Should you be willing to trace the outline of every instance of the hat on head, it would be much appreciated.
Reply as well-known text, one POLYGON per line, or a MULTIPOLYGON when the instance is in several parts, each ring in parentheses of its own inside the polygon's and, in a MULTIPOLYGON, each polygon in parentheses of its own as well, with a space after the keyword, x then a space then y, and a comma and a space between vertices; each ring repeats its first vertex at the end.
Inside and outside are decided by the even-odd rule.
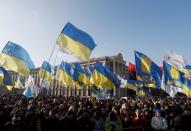
POLYGON ((155 112, 156 113, 160 113, 162 111, 160 109, 156 109, 155 112))

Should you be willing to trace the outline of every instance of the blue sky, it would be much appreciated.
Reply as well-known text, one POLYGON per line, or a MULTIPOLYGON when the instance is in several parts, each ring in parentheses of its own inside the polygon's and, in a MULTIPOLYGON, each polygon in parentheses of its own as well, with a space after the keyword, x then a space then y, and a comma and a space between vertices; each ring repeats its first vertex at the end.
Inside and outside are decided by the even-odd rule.
MULTIPOLYGON (((0 50, 2 50, 8 40, 17 43, 22 46, 28 51, 36 66, 40 66, 44 60, 48 60, 52 49, 60 32, 67 22, 70 22, 79 28, 85 31, 91 35, 98 46, 93 51, 91 57, 107 56, 116 54, 122 52, 124 58, 127 62, 131 61, 134 62, 134 49, 147 55, 155 62, 161 66, 164 54, 168 50, 174 51, 179 54, 182 54, 188 61, 191 57, 191 1, 187 0, 179 1, 181 0, 103 0, 34 0, 30 1, 26 0, 5 0, 7 1, 0 0, 0 50)), ((62 59, 69 62, 78 60, 68 55, 64 55, 59 53, 56 62, 60 62, 62 59)), ((51 61, 53 65, 56 53, 56 49, 51 61)))

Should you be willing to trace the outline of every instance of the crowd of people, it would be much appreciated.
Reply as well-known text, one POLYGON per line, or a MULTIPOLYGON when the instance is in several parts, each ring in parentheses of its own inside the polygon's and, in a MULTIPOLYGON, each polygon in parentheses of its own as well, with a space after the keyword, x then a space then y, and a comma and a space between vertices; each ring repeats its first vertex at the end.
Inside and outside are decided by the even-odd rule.
POLYGON ((102 100, 89 97, 84 98, 76 96, 64 97, 49 97, 27 98, 21 95, 0 95, 0 131, 54 131, 63 130, 98 131, 141 131, 154 130, 161 131, 159 130, 176 131, 191 131, 191 98, 169 98, 171 97, 163 98, 142 98, 112 99, 102 100))

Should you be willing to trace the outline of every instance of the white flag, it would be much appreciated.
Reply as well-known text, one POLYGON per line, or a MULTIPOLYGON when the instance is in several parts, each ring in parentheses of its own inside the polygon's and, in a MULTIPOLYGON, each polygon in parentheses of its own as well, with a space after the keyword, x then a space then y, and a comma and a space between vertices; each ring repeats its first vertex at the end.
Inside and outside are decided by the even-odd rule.
POLYGON ((127 84, 127 80, 126 80, 123 78, 119 76, 117 76, 120 81, 121 81, 120 88, 126 88, 127 84))
POLYGON ((39 87, 35 85, 34 79, 30 74, 29 77, 26 83, 26 86, 27 88, 30 87, 32 92, 33 98, 34 96, 37 97, 40 91, 40 88, 39 87))
POLYGON ((185 66, 187 63, 187 61, 182 55, 178 54, 174 53, 176 52, 171 51, 167 51, 164 56, 164 61, 168 63, 173 66, 179 70, 182 70, 185 66))
POLYGON ((23 95, 29 98, 32 97, 33 97, 33 92, 31 87, 30 86, 28 87, 24 90, 23 95))

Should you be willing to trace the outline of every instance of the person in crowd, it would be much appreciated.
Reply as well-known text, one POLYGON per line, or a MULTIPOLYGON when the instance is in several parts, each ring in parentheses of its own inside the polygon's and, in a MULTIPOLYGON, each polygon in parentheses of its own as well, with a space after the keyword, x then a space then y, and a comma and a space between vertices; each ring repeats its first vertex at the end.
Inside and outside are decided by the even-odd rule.
POLYGON ((105 122, 105 130, 108 131, 122 131, 123 129, 122 128, 122 124, 120 118, 114 113, 116 112, 110 112, 105 122))
POLYGON ((156 109, 155 111, 155 115, 156 116, 152 117, 151 121, 151 125, 154 130, 158 131, 162 130, 160 131, 164 130, 167 130, 168 129, 167 120, 163 117, 161 115, 161 110, 160 109, 156 109))
POLYGON ((92 98, 87 98, 76 96, 64 96, 53 97, 48 96, 33 98, 27 98, 21 95, 12 94, 2 95, 0 93, 0 131, 23 131, 21 130, 33 131, 42 130, 40 131, 65 130, 75 130, 100 131, 104 130, 109 131, 134 130, 132 131, 140 130, 144 130, 148 131, 152 129, 155 130, 183 131, 190 131, 191 127, 191 98, 169 98, 171 97, 163 98, 146 98, 148 97, 141 98, 137 98, 117 99, 118 98, 112 99, 103 100, 92 98))
POLYGON ((151 120, 151 116, 150 118, 149 112, 146 108, 143 112, 142 117, 142 125, 143 129, 147 131, 150 130, 151 120))
POLYGON ((27 129, 26 125, 25 124, 23 118, 24 120, 23 116, 22 116, 19 114, 14 114, 11 121, 5 124, 4 127, 4 131, 26 131, 27 129))
POLYGON ((184 131, 190 131, 191 129, 191 105, 187 105, 187 107, 185 107, 184 112, 181 118, 181 124, 180 125, 183 130, 184 128, 184 131))
POLYGON ((91 122, 92 120, 92 122, 94 126, 93 131, 104 131, 104 121, 102 117, 101 118, 101 114, 100 111, 96 111, 93 116, 91 122))
POLYGON ((93 126, 94 127, 92 123, 90 114, 88 112, 84 112, 81 116, 79 116, 77 121, 79 129, 80 130, 85 131, 89 131, 93 130, 93 126))

